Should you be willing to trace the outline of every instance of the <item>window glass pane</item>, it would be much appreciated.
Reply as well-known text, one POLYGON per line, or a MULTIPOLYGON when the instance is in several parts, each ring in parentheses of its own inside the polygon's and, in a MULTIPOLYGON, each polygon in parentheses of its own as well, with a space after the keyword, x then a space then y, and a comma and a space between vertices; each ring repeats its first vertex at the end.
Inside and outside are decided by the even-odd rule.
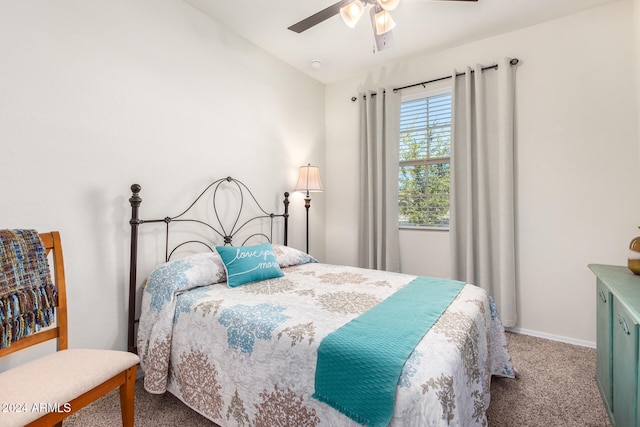
POLYGON ((399 172, 399 222, 401 226, 415 226, 448 227, 450 211, 449 207, 450 163, 435 164, 414 166, 401 166, 399 172))
POLYGON ((401 105, 399 152, 400 156, 399 187, 399 226, 438 227, 448 228, 449 223, 449 196, 450 174, 451 138, 451 92, 435 94, 405 101, 401 105))
POLYGON ((449 93, 403 102, 401 106, 400 129, 400 161, 445 157, 450 157, 451 115, 451 95, 449 93))

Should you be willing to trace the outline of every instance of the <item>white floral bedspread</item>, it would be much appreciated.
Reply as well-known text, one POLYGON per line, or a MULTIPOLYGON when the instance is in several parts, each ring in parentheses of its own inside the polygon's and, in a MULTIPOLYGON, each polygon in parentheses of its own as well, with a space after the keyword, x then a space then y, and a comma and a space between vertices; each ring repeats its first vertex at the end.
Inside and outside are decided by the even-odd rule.
MULTIPOLYGON (((209 262, 210 253, 198 262, 171 262, 147 285, 143 297, 138 343, 142 367, 145 372, 145 388, 152 393, 171 392, 192 408, 221 426, 352 426, 357 424, 339 412, 310 397, 313 393, 317 348, 324 337, 413 280, 415 276, 349 267, 312 263, 283 268, 286 276, 229 289, 225 282, 207 285, 222 278, 218 264, 209 262)), ((484 290, 467 284, 453 303, 425 336, 408 360, 399 379, 392 426, 485 426, 491 375, 513 377, 513 367, 507 349, 503 328, 493 303, 484 290)))

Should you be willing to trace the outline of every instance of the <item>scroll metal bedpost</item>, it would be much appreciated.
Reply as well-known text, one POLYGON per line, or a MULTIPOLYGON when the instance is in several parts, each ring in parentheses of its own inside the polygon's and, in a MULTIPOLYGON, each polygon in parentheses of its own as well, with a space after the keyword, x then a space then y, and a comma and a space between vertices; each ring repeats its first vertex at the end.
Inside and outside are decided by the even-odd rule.
POLYGON ((131 187, 132 195, 129 199, 131 207, 131 220, 129 221, 131 228, 130 274, 129 285, 128 342, 128 352, 137 353, 134 337, 135 335, 135 317, 136 297, 137 265, 138 228, 142 222, 139 218, 139 207, 142 201, 140 196, 141 186, 134 183, 131 187))
POLYGON ((284 194, 284 198, 283 202, 284 206, 284 215, 283 213, 284 221, 284 242, 283 242, 285 246, 288 246, 288 225, 289 211, 288 213, 289 205, 289 192, 285 192, 284 194))

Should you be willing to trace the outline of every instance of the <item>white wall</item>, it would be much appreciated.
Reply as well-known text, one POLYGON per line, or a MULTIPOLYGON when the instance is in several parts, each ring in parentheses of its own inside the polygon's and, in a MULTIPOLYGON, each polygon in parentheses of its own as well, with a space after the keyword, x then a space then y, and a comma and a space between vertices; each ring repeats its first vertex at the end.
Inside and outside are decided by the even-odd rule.
POLYGON ((635 71, 636 79, 636 100, 638 104, 637 109, 638 114, 636 122, 636 126, 638 127, 638 133, 640 137, 640 0, 633 0, 633 10, 634 12, 633 17, 635 33, 636 61, 636 67, 635 71))
MULTIPOLYGON (((67 278, 71 347, 126 348, 126 322, 129 233, 129 186, 135 182, 143 185, 141 215, 146 218, 175 214, 211 180, 231 175, 246 182, 268 209, 280 209, 283 192, 294 187, 299 166, 310 162, 324 168, 324 86, 235 35, 180 0, 114 0, 97 2, 77 0, 0 1, 0 192, 1 196, 0 223, 1 228, 34 228, 41 231, 60 230, 63 242, 67 278)), ((324 197, 314 197, 311 253, 324 259, 324 197)), ((293 246, 304 248, 304 203, 300 194, 292 197, 293 223, 291 229, 293 246)), ((155 260, 142 260, 140 276, 145 277, 155 260)), ((147 238, 147 251, 159 242, 147 238)))
MULTIPOLYGON (((404 85, 448 75, 454 70, 478 63, 489 65, 501 57, 518 57, 521 61, 517 71, 517 188, 519 285, 519 328, 542 335, 550 335, 588 344, 595 342, 595 278, 586 267, 588 263, 626 264, 629 241, 639 233, 640 211, 638 134, 636 124, 638 117, 635 64, 635 34, 631 0, 621 0, 601 7, 506 34, 389 65, 368 75, 329 85, 326 94, 327 140, 327 262, 356 264, 357 186, 357 105, 349 99, 365 86, 404 85)), ((401 248, 402 270, 412 274, 448 275, 448 241, 440 234, 403 231, 401 248)))

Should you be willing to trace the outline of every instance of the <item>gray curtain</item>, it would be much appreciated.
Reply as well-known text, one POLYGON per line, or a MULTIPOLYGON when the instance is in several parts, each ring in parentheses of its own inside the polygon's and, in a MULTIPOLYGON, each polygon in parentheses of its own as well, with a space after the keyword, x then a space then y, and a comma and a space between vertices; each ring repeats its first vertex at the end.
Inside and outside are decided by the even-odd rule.
POLYGON ((360 122, 359 207, 358 257, 359 267, 398 272, 400 267, 399 254, 398 210, 398 180, 399 158, 398 152, 400 104, 400 95, 390 88, 386 90, 380 88, 375 95, 372 91, 359 94, 360 122))
POLYGON ((511 66, 507 57, 498 63, 498 70, 481 71, 481 66, 467 69, 463 76, 453 76, 454 85, 452 96, 453 101, 451 175, 451 207, 450 230, 452 269, 452 277, 485 288, 493 298, 505 326, 515 326, 517 320, 516 301, 516 269, 514 171, 514 136, 515 68, 511 66))

